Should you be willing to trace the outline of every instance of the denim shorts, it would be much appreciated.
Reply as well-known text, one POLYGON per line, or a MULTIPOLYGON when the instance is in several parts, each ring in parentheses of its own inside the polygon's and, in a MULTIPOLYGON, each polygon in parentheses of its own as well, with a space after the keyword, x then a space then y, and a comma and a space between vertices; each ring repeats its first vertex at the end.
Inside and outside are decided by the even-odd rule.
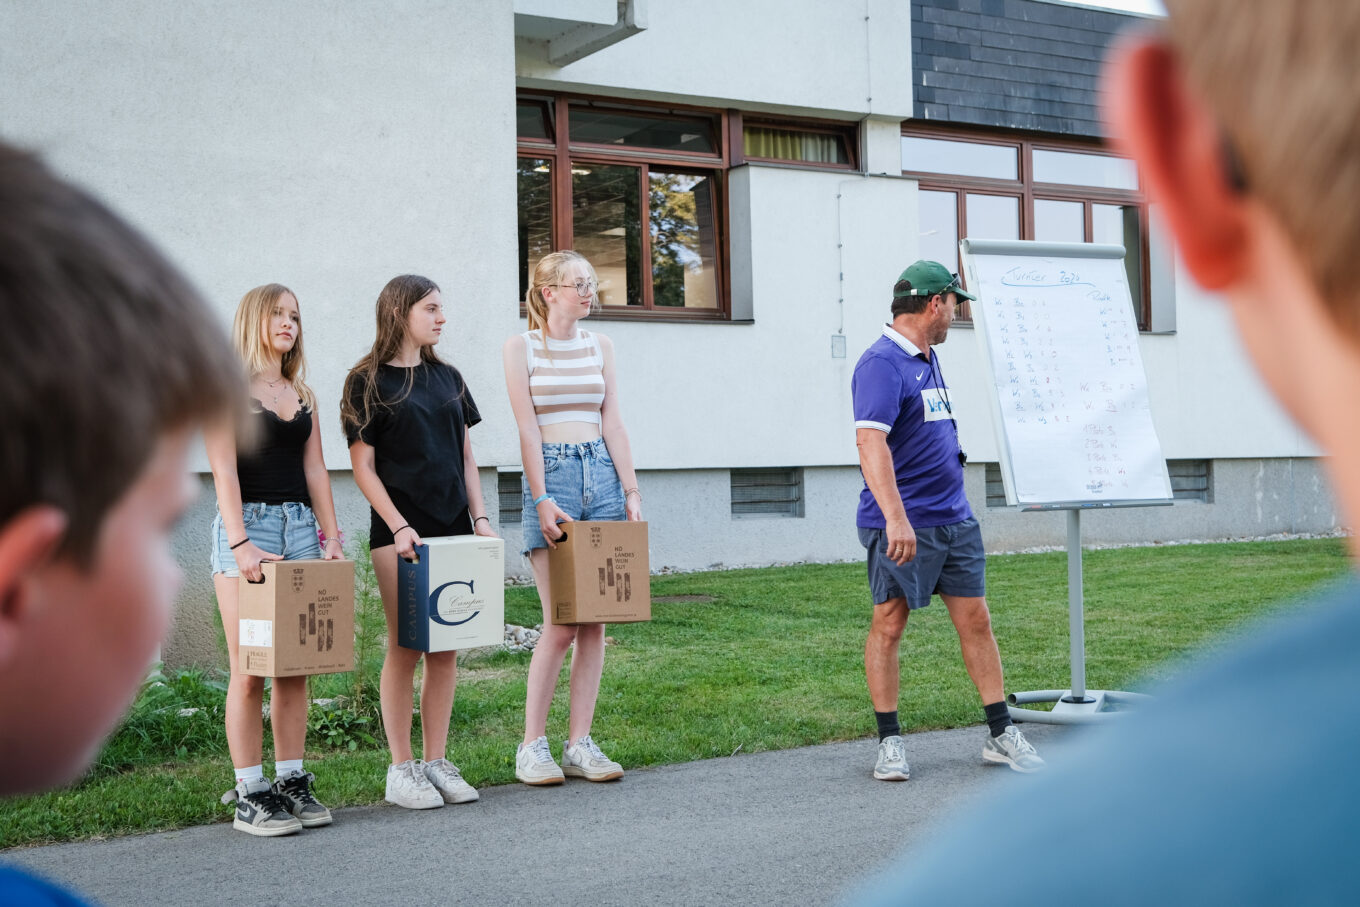
MULTIPOLYGON (((255 545, 264 550, 282 556, 284 560, 315 559, 322 557, 317 532, 316 519, 310 507, 302 503, 290 502, 278 505, 255 503, 244 504, 242 510, 246 534, 255 545)), ((212 573, 235 577, 240 576, 230 544, 241 539, 229 540, 219 511, 212 523, 212 546, 211 565, 212 573)))
MULTIPOLYGON (((558 507, 575 520, 618 521, 626 519, 624 493, 613 462, 602 438, 591 442, 572 444, 542 444, 546 493, 554 499, 558 507)), ((522 525, 524 536, 523 555, 547 545, 540 528, 538 515, 527 481, 522 478, 522 525)))
POLYGON ((859 527, 859 536, 867 551, 868 576, 874 604, 880 604, 891 599, 905 597, 909 608, 914 610, 928 605, 933 594, 967 597, 985 596, 985 556, 979 524, 975 517, 957 523, 938 527, 916 528, 917 549, 913 559, 900 566, 888 557, 886 551, 886 531, 882 529, 859 527))

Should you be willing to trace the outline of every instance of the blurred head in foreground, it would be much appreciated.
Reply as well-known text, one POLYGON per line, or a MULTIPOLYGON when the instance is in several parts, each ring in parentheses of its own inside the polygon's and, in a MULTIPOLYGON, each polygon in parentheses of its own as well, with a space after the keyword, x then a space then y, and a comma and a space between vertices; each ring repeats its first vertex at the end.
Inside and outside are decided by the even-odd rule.
POLYGON ((0 143, 0 423, 5 435, 0 447, 0 795, 33 791, 78 777, 125 711, 167 630, 180 573, 169 551, 169 533, 194 492, 185 457, 198 425, 236 409, 243 386, 239 368, 215 320, 186 281, 143 237, 92 197, 55 176, 38 159, 0 143))

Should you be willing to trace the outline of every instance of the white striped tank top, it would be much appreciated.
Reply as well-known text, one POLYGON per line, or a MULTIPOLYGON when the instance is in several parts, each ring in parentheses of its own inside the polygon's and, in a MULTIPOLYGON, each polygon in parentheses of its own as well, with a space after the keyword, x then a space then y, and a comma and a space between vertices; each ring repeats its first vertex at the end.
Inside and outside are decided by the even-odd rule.
POLYGON ((603 376, 603 358, 597 340, 588 332, 578 329, 577 338, 570 340, 557 340, 547 336, 545 351, 543 331, 529 331, 524 333, 530 392, 538 425, 566 422, 601 423, 601 408, 605 393, 605 382, 603 376))

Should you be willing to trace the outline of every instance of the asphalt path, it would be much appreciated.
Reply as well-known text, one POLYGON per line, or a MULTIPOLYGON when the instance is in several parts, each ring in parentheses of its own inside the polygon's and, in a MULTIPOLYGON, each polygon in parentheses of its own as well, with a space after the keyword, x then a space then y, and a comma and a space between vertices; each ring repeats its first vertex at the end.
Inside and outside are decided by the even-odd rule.
MULTIPOLYGON (((1031 781, 1030 777, 981 761, 984 726, 907 735, 911 780, 892 784, 871 778, 877 743, 869 739, 629 771, 620 781, 599 784, 573 779, 555 789, 513 785, 484 788, 479 802, 417 812, 385 805, 335 810, 334 825, 283 838, 263 839, 236 832, 226 823, 155 834, 10 851, 0 855, 112 907, 314 905, 532 904, 567 905, 833 903, 868 872, 904 855, 943 821, 991 791, 1031 781)), ((1045 757, 1069 744, 1082 729, 1028 724, 1024 731, 1045 757)))

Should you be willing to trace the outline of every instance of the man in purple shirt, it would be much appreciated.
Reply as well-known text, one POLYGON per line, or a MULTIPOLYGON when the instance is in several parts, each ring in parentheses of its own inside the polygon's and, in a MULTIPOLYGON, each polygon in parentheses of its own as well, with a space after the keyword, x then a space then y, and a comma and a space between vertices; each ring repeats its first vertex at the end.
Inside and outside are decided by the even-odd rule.
POLYGON ((985 598, 985 556, 979 527, 963 491, 963 468, 966 458, 959 441, 948 389, 932 346, 945 342, 959 299, 975 299, 960 287, 958 276, 937 262, 921 260, 906 268, 893 288, 892 322, 858 360, 852 380, 852 397, 861 470, 865 480, 857 515, 858 534, 865 547, 874 610, 865 650, 866 675, 881 740, 873 776, 881 780, 908 780, 909 768, 898 718, 899 647, 910 610, 926 606, 939 593, 959 634, 964 663, 981 696, 990 733, 982 748, 983 759, 1022 772, 1038 772, 1045 764, 1010 719, 1004 696, 1002 666, 985 598))

